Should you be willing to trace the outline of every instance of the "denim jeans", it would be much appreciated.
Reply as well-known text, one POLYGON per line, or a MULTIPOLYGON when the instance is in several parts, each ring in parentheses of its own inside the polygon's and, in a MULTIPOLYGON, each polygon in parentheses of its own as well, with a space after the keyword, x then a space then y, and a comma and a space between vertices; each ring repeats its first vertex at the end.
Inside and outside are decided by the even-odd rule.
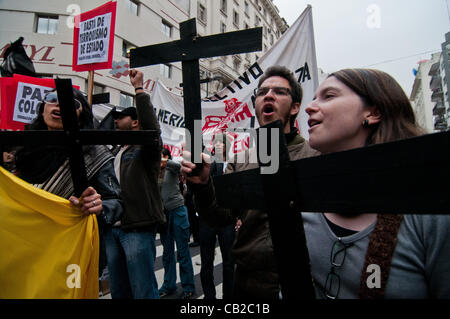
POLYGON ((234 280, 234 265, 231 254, 231 251, 235 236, 235 225, 233 224, 217 229, 212 228, 200 219, 200 228, 199 232, 200 240, 201 268, 200 274, 201 282, 204 294, 204 299, 216 299, 216 293, 214 281, 214 265, 216 238, 218 237, 223 263, 223 299, 231 299, 232 297, 234 280))
POLYGON ((172 210, 166 211, 167 219, 167 228, 166 232, 161 233, 161 242, 163 247, 164 282, 160 290, 162 291, 171 292, 175 292, 177 288, 176 283, 177 276, 176 271, 176 265, 174 247, 174 242, 176 242, 177 250, 177 260, 179 264, 179 268, 181 283, 184 292, 188 293, 190 292, 195 293, 194 274, 192 262, 189 247, 190 233, 187 209, 184 205, 172 210))
POLYGON ((108 268, 110 276, 110 288, 112 299, 132 298, 137 299, 159 299, 159 295, 157 287, 157 282, 154 270, 154 266, 156 254, 156 248, 155 243, 156 233, 149 231, 125 231, 118 227, 105 227, 104 235, 107 259, 108 268))

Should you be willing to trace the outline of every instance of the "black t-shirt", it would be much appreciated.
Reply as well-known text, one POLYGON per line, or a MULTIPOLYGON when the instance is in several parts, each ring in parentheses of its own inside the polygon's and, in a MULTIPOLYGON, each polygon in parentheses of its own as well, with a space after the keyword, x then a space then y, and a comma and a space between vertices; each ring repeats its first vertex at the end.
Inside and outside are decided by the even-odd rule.
POLYGON ((358 232, 358 231, 348 229, 337 225, 332 222, 324 215, 325 218, 329 226, 333 232, 337 237, 344 237, 352 235, 358 232))

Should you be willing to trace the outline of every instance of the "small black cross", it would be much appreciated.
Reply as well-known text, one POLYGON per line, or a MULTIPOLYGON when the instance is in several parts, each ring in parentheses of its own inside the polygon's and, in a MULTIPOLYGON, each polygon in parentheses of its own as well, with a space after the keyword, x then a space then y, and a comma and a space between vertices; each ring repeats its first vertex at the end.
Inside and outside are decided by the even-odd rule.
POLYGON ((74 189, 74 195, 79 197, 88 186, 88 182, 82 149, 82 145, 116 145, 120 144, 141 145, 155 145, 155 137, 159 136, 159 132, 151 130, 131 131, 89 130, 80 130, 73 100, 73 93, 72 84, 70 79, 55 79, 55 81, 63 124, 63 131, 4 131, 0 132, 0 149, 5 145, 17 146, 32 145, 71 145, 71 153, 69 158, 74 189))

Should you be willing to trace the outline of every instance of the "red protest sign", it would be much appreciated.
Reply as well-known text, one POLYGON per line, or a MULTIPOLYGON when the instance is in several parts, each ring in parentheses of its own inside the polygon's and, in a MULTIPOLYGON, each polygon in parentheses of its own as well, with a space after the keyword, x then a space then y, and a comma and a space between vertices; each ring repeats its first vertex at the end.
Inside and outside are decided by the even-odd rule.
POLYGON ((83 71, 91 71, 101 69, 108 69, 112 68, 116 14, 117 3, 111 1, 93 10, 83 13, 75 18, 73 56, 73 70, 78 72, 83 71))
MULTIPOLYGON (((44 79, 15 74, 12 78, 10 77, 0 78, 0 129, 19 130, 24 130, 25 125, 30 123, 38 116, 38 103, 43 100, 44 95, 55 88, 55 80, 50 78, 44 79)), ((79 89, 78 85, 73 87, 79 89)))

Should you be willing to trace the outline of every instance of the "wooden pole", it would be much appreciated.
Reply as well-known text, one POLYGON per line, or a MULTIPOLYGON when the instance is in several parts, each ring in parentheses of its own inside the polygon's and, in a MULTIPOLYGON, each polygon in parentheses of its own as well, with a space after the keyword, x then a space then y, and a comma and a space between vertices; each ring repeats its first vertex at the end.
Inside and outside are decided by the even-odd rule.
POLYGON ((93 91, 94 83, 94 71, 92 70, 90 71, 88 71, 88 102, 91 108, 92 108, 93 91))

